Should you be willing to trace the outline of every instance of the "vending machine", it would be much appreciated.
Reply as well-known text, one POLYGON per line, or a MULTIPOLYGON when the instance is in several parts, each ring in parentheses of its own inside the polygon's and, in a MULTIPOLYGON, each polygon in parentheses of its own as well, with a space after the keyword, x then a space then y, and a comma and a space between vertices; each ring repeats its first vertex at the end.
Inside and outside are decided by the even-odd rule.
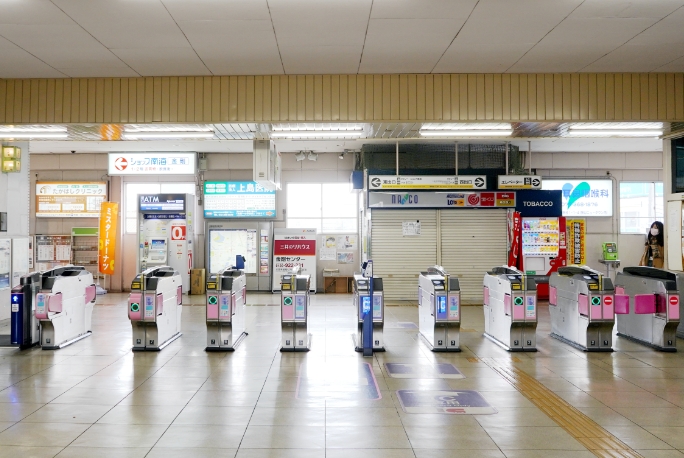
POLYGON ((139 196, 138 227, 139 248, 137 254, 137 270, 141 272, 153 267, 164 266, 170 266, 181 274, 183 292, 188 292, 190 288, 190 271, 193 267, 193 232, 195 197, 190 194, 147 194, 139 196))

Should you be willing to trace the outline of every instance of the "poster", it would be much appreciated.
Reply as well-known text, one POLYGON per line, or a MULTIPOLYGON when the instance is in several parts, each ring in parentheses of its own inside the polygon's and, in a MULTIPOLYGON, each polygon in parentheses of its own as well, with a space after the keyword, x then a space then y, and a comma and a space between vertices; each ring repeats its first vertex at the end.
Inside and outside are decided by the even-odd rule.
POLYGON ((273 252, 272 290, 280 290, 281 276, 292 272, 293 268, 297 267, 301 267, 301 273, 311 276, 311 288, 314 292, 317 284, 316 251, 316 247, 317 233, 316 229, 274 229, 273 252))
POLYGON ((340 264, 353 264, 354 262, 354 253, 348 252, 338 252, 337 255, 337 263, 340 264))
POLYGON ((269 235, 268 230, 263 230, 263 228, 260 232, 260 247, 259 270, 259 274, 269 274, 269 235))
POLYGON ((118 203, 107 202, 103 202, 101 208, 99 231, 99 239, 98 243, 99 247, 99 273, 113 275, 115 266, 116 254, 117 221, 118 217, 118 203))
POLYGON ((586 220, 582 219, 567 219, 566 224, 568 236, 567 239, 567 249, 568 265, 584 265, 586 262, 585 256, 586 220))
POLYGON ((36 217, 98 217, 100 209, 100 204, 107 199, 107 182, 44 182, 38 181, 36 185, 36 217))
POLYGON ((421 225, 420 221, 410 221, 406 222, 402 222, 402 236, 419 236, 421 233, 421 225))
POLYGON ((324 246, 326 248, 336 248, 337 246, 336 237, 334 236, 327 236, 325 237, 324 246))
POLYGON ((571 180, 547 179, 542 184, 542 190, 562 190, 562 215, 568 217, 577 217, 598 216, 607 217, 612 216, 613 194, 613 184, 612 180, 571 180))
POLYGON ((337 252, 336 248, 333 248, 321 247, 319 253, 319 260, 324 261, 335 261, 337 258, 337 252))
POLYGON ((336 246, 338 250, 353 250, 357 249, 358 243, 358 235, 341 235, 336 238, 337 241, 336 246))
MULTIPOLYGON (((36 262, 48 263, 57 262, 71 262, 71 236, 63 235, 35 235, 36 255, 36 262)), ((39 270, 46 270, 44 269, 36 269, 39 270)))

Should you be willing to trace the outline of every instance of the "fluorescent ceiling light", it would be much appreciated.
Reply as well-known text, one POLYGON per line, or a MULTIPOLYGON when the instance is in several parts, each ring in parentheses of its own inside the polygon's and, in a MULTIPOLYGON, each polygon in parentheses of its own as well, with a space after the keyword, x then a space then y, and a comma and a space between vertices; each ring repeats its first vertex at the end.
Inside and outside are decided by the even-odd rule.
POLYGON ((185 138, 200 139, 214 139, 214 131, 209 132, 140 132, 132 133, 126 132, 122 134, 123 138, 128 140, 147 139, 162 139, 177 138, 181 139, 185 138))
POLYGON ((663 130, 631 130, 627 129, 609 130, 590 130, 592 129, 584 130, 574 129, 567 132, 566 136, 587 137, 659 137, 663 134, 663 130))
POLYGON ((213 132, 212 128, 207 126, 161 126, 139 126, 125 126, 124 131, 126 133, 137 133, 148 132, 152 133, 157 132, 213 132))
POLYGON ((315 131, 304 131, 290 130, 288 131, 282 130, 280 131, 274 131, 269 135, 273 138, 325 138, 334 137, 361 136, 365 133, 360 130, 315 131))
POLYGON ((17 126, 2 126, 0 129, 0 134, 13 133, 55 133, 60 132, 65 133, 67 132, 67 128, 63 126, 49 126, 43 127, 23 126, 25 127, 17 126))
POLYGON ((663 123, 657 122, 600 122, 598 123, 575 123, 568 126, 569 130, 617 130, 621 131, 626 130, 663 130, 663 123))
POLYGON ((5 139, 61 139, 65 139, 69 136, 66 132, 62 133, 42 133, 38 132, 34 133, 20 132, 21 133, 13 132, 0 132, 0 138, 5 139))
POLYGON ((465 137, 478 137, 501 136, 508 136, 512 135, 513 131, 509 129, 510 130, 420 130, 420 136, 441 137, 450 137, 454 136, 465 137))
POLYGON ((422 125, 420 131, 436 131, 471 130, 512 130, 511 123, 429 123, 422 125))

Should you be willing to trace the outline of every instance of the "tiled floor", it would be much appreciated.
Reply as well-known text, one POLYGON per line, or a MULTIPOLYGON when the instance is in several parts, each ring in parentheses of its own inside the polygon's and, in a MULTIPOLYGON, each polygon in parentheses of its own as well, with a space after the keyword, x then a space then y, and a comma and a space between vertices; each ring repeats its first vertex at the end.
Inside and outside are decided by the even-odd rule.
MULTIPOLYGON (((312 350, 308 353, 280 353, 279 309, 274 306, 279 296, 250 294, 247 310, 248 336, 235 353, 205 353, 204 308, 196 305, 183 308, 183 337, 159 353, 132 353, 124 295, 112 294, 99 298, 93 317, 93 336, 58 351, 0 349, 0 457, 134 457, 341 458, 360 456, 371 458, 522 457, 584 457, 595 456, 487 364, 491 360, 526 372, 645 457, 684 457, 684 387, 684 353, 663 354, 618 338, 615 353, 586 354, 548 337, 550 327, 547 309, 541 308, 537 353, 509 354, 482 337, 483 319, 481 306, 463 309, 462 353, 455 354, 431 353, 420 340, 417 330, 397 323, 418 322, 416 307, 387 307, 386 351, 365 359, 353 351, 354 312, 349 295, 313 295, 311 313, 312 350), (426 390, 477 390, 499 413, 489 415, 408 414, 402 410, 395 391, 407 389, 426 390), (391 378, 384 367, 385 362, 422 364, 451 363, 466 376, 462 379, 442 379, 425 371, 416 378, 391 378), (374 376, 381 399, 369 399, 375 395, 374 376), (372 375, 363 372, 371 363, 372 375)), ((190 297, 188 303, 201 303, 202 297, 190 297)))

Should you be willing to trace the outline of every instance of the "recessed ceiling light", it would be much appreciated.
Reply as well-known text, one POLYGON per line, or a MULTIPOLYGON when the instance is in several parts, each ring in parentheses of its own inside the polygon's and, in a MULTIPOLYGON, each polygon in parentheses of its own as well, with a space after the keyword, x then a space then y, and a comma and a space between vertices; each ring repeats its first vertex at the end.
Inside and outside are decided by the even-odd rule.
POLYGON ((419 132, 421 136, 442 137, 451 137, 455 136, 462 137, 474 137, 497 136, 510 136, 514 132, 511 130, 442 130, 424 131, 422 130, 419 132))
POLYGON ((149 139, 168 139, 172 138, 181 139, 185 138, 200 139, 210 139, 214 138, 214 132, 136 132, 134 133, 124 132, 122 136, 126 140, 149 139))
POLYGON ((306 131, 298 130, 280 130, 271 132, 270 136, 273 138, 328 138, 351 137, 363 136, 364 132, 363 130, 354 130, 316 131, 310 130, 306 131))

